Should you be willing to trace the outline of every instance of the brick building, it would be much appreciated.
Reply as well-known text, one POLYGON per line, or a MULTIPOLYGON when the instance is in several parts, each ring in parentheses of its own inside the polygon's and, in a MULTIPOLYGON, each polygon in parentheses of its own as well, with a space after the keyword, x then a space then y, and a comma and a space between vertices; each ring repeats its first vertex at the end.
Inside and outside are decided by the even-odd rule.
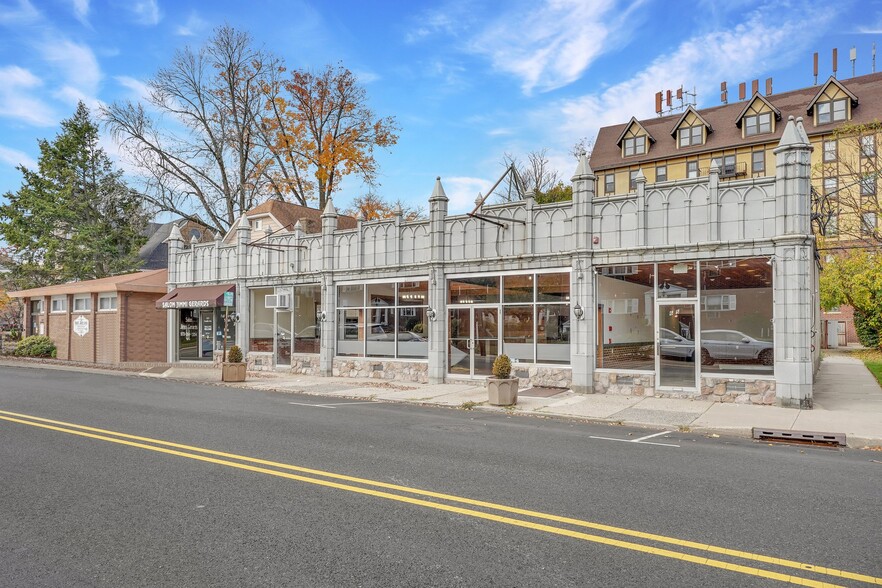
POLYGON ((22 299, 25 311, 24 324, 26 335, 46 335, 56 344, 58 359, 108 364, 131 362, 163 362, 166 358, 167 323, 165 313, 155 309, 156 302, 166 291, 167 270, 159 269, 79 282, 37 288, 8 293, 12 297, 22 299))

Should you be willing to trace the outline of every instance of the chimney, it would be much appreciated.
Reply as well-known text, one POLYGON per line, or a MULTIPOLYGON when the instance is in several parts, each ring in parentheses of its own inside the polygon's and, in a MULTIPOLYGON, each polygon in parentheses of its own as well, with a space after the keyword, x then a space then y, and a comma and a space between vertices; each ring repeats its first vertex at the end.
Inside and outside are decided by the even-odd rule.
POLYGON ((773 92, 772 79, 771 77, 766 79, 765 84, 766 87, 765 92, 767 96, 771 96, 773 92))
POLYGON ((759 84, 758 79, 756 79, 752 81, 752 86, 751 95, 754 95, 758 93, 759 89, 759 84))
POLYGON ((739 85, 739 100, 744 100, 746 97, 746 83, 742 81, 739 85))
POLYGON ((720 83, 721 101, 723 104, 727 104, 727 82, 724 81, 720 83))

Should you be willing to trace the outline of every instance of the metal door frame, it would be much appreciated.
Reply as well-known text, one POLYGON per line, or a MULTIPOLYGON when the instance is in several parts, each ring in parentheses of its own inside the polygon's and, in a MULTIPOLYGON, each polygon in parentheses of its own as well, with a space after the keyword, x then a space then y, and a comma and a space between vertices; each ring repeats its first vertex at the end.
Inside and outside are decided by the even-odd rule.
MULTIPOLYGON (((501 303, 478 303, 480 304, 458 305, 448 305, 447 309, 448 313, 447 320, 449 319, 451 311, 462 310, 468 310, 469 316, 469 329, 467 341, 467 347, 469 351, 469 371, 468 375, 464 374, 450 373, 450 357, 444 358, 447 365, 447 376, 451 378, 461 378, 476 379, 485 377, 485 375, 475 376, 475 345, 476 341, 475 332, 475 311, 483 309, 495 309, 497 316, 497 330, 496 337, 497 345, 501 350, 501 322, 499 319, 502 315, 501 303)), ((447 335, 448 350, 450 341, 450 332, 448 328, 447 335)))
POLYGON ((656 310, 654 336, 656 389, 663 390, 674 390, 699 391, 701 362, 700 327, 700 315, 698 301, 694 298, 662 298, 656 300, 655 311, 656 310), (694 346, 693 354, 694 374, 693 386, 661 386, 661 350, 659 332, 662 327, 661 319, 663 307, 676 306, 686 306, 691 304, 693 311, 694 336, 693 340, 694 346))

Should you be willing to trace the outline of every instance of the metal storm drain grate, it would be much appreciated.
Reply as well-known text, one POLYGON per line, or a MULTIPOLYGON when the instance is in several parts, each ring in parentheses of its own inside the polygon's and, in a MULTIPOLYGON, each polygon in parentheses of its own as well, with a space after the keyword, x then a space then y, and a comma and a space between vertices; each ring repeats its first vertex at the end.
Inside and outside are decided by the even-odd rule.
POLYGON ((813 444, 833 446, 846 446, 846 435, 842 433, 834 433, 802 431, 780 430, 754 427, 752 430, 752 437, 759 440, 788 442, 806 444, 813 444))

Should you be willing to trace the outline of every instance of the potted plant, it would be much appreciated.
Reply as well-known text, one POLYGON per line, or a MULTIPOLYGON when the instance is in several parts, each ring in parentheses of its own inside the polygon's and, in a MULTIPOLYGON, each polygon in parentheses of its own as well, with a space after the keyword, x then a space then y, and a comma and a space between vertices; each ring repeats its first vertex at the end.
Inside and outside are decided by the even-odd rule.
POLYGON ((488 378, 488 395, 490 404, 498 406, 507 406, 517 404, 518 386, 519 382, 518 378, 511 378, 511 360, 506 354, 497 356, 495 360, 492 369, 493 377, 488 378))
POLYGON ((246 365, 243 361, 243 355, 240 347, 234 344, 230 349, 227 355, 227 361, 223 362, 222 367, 222 381, 227 382, 241 382, 245 381, 246 373, 246 365))

